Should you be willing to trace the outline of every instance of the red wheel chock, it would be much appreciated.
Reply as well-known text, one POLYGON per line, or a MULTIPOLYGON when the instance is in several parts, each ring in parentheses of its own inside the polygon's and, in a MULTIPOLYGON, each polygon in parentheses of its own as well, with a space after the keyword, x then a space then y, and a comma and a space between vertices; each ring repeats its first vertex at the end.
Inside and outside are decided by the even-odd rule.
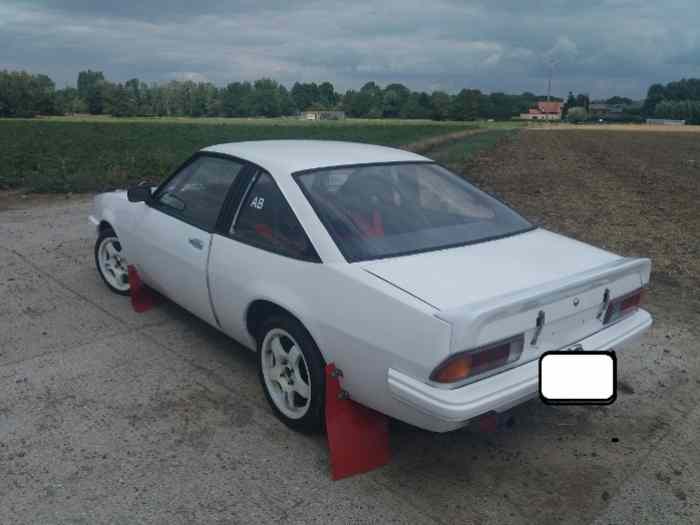
POLYGON ((152 308, 156 302, 156 298, 153 291, 146 286, 141 280, 136 269, 133 265, 128 265, 128 278, 130 286, 130 293, 132 308, 138 313, 142 313, 152 308))
POLYGON ((347 392, 341 388, 340 379, 342 372, 332 362, 325 368, 326 386, 325 415, 327 436, 330 452, 331 473, 332 479, 336 480, 372 470, 388 463, 390 458, 388 420, 387 416, 350 400, 347 392))

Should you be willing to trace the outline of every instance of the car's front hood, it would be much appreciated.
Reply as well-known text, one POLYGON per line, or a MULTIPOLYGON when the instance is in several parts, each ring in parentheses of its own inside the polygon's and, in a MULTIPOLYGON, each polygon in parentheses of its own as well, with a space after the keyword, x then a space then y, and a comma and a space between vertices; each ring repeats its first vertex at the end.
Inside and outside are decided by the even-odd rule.
POLYGON ((497 240, 467 246, 361 263, 364 269, 441 310, 446 310, 508 294, 518 290, 534 287, 600 266, 620 258, 614 254, 542 229, 537 229, 529 232, 497 240))

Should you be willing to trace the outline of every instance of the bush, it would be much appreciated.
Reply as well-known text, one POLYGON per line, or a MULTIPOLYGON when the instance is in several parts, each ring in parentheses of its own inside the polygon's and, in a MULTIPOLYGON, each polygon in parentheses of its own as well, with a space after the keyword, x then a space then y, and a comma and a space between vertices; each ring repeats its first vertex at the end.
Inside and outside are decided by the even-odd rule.
POLYGON ((567 121, 574 123, 578 123, 585 122, 588 118, 588 111, 583 107, 573 107, 568 110, 567 115, 567 121))

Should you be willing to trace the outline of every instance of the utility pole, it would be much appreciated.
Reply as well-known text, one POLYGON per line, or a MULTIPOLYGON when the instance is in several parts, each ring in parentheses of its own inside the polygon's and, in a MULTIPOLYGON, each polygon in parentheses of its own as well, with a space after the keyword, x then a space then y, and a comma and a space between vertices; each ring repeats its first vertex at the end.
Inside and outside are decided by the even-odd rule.
POLYGON ((547 60, 548 69, 549 69, 548 79, 547 98, 548 103, 551 97, 551 86, 553 71, 558 62, 557 60, 550 56, 547 60))

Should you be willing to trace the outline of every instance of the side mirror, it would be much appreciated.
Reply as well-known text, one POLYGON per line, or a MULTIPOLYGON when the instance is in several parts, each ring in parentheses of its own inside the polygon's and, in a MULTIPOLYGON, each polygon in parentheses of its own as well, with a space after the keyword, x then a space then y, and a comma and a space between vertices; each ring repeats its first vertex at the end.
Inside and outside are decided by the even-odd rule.
POLYGON ((144 202, 149 200, 151 196, 151 187, 146 185, 140 185, 128 188, 127 193, 127 197, 130 202, 144 202))

